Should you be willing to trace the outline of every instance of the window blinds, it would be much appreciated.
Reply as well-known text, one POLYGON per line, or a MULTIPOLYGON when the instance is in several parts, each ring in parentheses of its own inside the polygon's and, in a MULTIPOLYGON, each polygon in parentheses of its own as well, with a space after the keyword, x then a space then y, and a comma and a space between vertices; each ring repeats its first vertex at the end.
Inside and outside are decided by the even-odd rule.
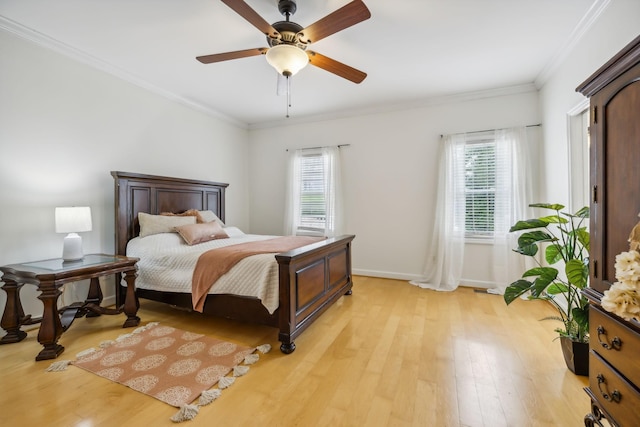
POLYGON ((496 182, 496 168, 499 167, 496 155, 495 139, 484 139, 465 144, 465 168, 464 173, 466 213, 465 218, 465 231, 468 236, 484 237, 492 235, 494 228, 494 222, 496 182))
POLYGON ((308 154, 301 157, 301 180, 300 203, 300 221, 299 228, 307 230, 325 230, 326 212, 325 187, 326 180, 325 173, 325 157, 321 154, 308 154))

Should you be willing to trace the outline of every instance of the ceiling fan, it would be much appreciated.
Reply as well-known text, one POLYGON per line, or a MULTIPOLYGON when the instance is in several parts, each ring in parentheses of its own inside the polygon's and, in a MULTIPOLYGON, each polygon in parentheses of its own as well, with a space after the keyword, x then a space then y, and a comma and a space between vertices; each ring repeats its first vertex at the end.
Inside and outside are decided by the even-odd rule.
POLYGON ((264 34, 269 47, 256 48, 216 54, 201 56, 195 58, 202 63, 206 64, 260 55, 265 55, 268 62, 282 75, 288 78, 309 64, 316 66, 355 83, 361 83, 368 74, 313 51, 306 49, 309 45, 371 17, 370 12, 362 0, 354 0, 305 28, 289 19, 297 10, 296 0, 278 0, 278 10, 287 19, 270 24, 266 21, 243 0, 220 0, 264 34))

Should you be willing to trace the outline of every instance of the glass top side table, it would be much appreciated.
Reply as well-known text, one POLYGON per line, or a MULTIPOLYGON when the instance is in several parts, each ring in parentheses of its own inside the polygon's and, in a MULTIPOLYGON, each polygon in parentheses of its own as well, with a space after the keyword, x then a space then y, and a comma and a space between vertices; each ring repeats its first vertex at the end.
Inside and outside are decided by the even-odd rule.
MULTIPOLYGON (((140 319, 137 315, 139 304, 135 291, 136 265, 138 258, 103 254, 89 254, 79 261, 67 262, 60 259, 52 259, 1 266, 3 284, 2 289, 7 293, 7 301, 0 325, 8 333, 0 340, 0 344, 7 344, 22 341, 27 333, 19 329, 23 325, 41 323, 37 339, 45 348, 36 356, 36 360, 54 359, 64 351, 64 347, 57 342, 60 337, 71 325, 76 318, 87 316, 113 315, 125 313, 127 317, 122 327, 138 326, 140 319), (111 274, 122 275, 127 284, 126 294, 124 304, 113 309, 100 306, 103 297, 99 284, 99 277, 111 274), (61 293, 60 287, 67 283, 76 282, 81 280, 90 280, 89 292, 86 301, 74 303, 66 307, 58 308, 58 298, 61 293), (25 284, 35 285, 41 293, 38 297, 43 303, 43 314, 41 319, 34 319, 24 313, 19 294, 21 287, 25 284)), ((119 291, 119 280, 116 280, 116 292, 119 291)))

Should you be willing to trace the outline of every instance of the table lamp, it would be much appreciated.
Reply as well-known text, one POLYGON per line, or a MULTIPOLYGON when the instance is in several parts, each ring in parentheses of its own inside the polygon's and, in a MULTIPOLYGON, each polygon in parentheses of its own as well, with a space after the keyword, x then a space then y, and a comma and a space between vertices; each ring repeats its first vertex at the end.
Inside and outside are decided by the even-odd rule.
POLYGON ((64 239, 62 259, 65 261, 76 261, 83 258, 82 239, 77 233, 80 232, 92 231, 91 211, 89 207, 55 207, 55 213, 56 233, 68 233, 64 239))

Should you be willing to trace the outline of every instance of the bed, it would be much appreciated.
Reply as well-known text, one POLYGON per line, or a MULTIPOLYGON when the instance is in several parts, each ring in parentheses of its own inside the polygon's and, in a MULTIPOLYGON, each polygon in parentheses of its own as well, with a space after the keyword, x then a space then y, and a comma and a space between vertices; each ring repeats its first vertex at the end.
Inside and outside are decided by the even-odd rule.
MULTIPOLYGON (((228 294, 207 294, 202 312, 235 320, 277 327, 281 351, 286 354, 293 352, 296 346, 294 340, 326 310, 344 295, 351 295, 352 289, 351 245, 355 235, 344 235, 339 237, 329 238, 295 249, 274 255, 277 272, 278 302, 276 311, 270 312, 258 298, 228 294)), ((211 211, 223 222, 225 221, 225 191, 229 184, 206 181, 113 171, 115 190, 115 250, 118 255, 127 255, 128 242, 138 236, 140 229, 138 218, 140 212, 155 215, 167 212, 180 213, 188 210, 211 211)), ((192 296, 190 292, 163 291, 137 288, 136 293, 139 298, 153 300, 193 310, 192 296)), ((124 295, 118 292, 116 296, 116 304, 120 307, 124 295)))

